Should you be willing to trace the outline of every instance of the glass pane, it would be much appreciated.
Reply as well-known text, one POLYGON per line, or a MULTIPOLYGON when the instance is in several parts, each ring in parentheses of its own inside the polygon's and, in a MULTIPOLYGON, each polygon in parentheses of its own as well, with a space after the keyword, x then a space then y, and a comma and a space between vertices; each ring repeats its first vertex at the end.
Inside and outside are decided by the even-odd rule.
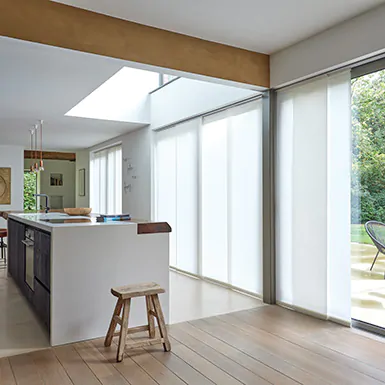
POLYGON ((106 166, 107 170, 107 178, 106 183, 107 197, 106 201, 107 207, 107 214, 118 214, 115 210, 116 203, 115 186, 116 182, 115 173, 115 161, 116 155, 115 151, 107 151, 107 162, 106 166))
POLYGON ((100 213, 104 214, 108 214, 107 209, 108 211, 107 204, 107 164, 106 155, 105 151, 103 151, 99 159, 99 203, 100 213))
POLYGON ((227 219, 228 221, 227 211, 227 120, 223 119, 211 123, 205 124, 202 130, 201 165, 201 176, 202 194, 201 198, 202 210, 202 274, 207 277, 228 283, 228 267, 227 263, 228 249, 227 219))
POLYGON ((352 80, 352 170, 351 193, 351 264, 352 318, 380 327, 385 329, 385 254, 385 182, 385 92, 385 69, 352 80))
POLYGON ((33 211, 37 209, 36 202, 36 197, 33 195, 37 193, 37 175, 36 173, 32 173, 28 171, 24 173, 24 211, 33 211))
POLYGON ((115 208, 115 212, 119 214, 122 214, 122 164, 122 148, 120 147, 116 150, 115 167, 115 204, 116 204, 115 208))
POLYGON ((90 201, 93 212, 101 214, 121 214, 122 210, 122 153, 121 146, 115 147, 93 153, 90 164, 91 172, 91 178, 90 201))

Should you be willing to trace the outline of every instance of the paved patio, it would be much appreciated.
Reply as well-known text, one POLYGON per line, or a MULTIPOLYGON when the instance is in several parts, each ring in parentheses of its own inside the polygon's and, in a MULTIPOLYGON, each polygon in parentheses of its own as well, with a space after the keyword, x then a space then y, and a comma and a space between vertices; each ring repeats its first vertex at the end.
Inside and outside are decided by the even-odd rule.
POLYGON ((385 256, 380 254, 372 271, 369 270, 377 250, 375 246, 363 244, 351 243, 351 261, 352 283, 352 318, 383 327, 385 328, 385 256))

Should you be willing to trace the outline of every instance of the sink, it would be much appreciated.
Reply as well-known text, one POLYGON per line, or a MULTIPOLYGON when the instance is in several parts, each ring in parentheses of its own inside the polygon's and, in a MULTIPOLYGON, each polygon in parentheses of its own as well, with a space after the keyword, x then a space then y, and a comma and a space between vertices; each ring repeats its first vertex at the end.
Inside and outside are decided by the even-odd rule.
POLYGON ((58 212, 45 213, 41 213, 32 212, 28 213, 18 214, 20 216, 37 220, 56 219, 64 219, 69 217, 67 214, 58 212))
POLYGON ((39 214, 38 220, 52 219, 61 219, 69 217, 67 214, 63 213, 51 212, 53 213, 45 213, 39 214))
POLYGON ((54 224, 77 223, 90 223, 93 221, 91 217, 85 216, 75 216, 64 215, 60 216, 45 218, 39 218, 39 222, 40 221, 46 222, 54 224))

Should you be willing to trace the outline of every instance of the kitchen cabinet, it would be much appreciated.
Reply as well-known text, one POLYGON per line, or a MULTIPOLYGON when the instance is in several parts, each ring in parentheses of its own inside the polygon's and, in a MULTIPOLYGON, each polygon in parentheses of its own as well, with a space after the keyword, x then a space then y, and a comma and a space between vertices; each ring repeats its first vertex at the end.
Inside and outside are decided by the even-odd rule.
POLYGON ((51 238, 50 234, 35 228, 28 226, 16 221, 9 219, 8 222, 8 271, 24 295, 34 307, 35 311, 44 324, 49 330, 50 324, 50 258, 51 238), (34 242, 32 258, 33 262, 32 277, 34 285, 34 290, 32 290, 26 281, 26 246, 21 242, 24 240, 26 228, 32 230, 34 242))
POLYGON ((13 220, 8 220, 8 262, 9 266, 8 269, 9 273, 13 278, 23 292, 25 292, 25 279, 24 281, 25 273, 25 250, 24 246, 22 242, 24 238, 25 225, 13 220))
POLYGON ((40 283, 40 281, 35 278, 34 288, 33 305, 38 316, 47 328, 50 330, 50 294, 46 288, 40 283))
POLYGON ((51 246, 51 235, 41 230, 35 229, 34 234, 34 290, 33 305, 38 316, 48 329, 50 329, 50 278, 51 272, 50 273, 51 252, 50 254, 51 246))
POLYGON ((35 252, 34 269, 34 274, 36 279, 49 291, 50 289, 50 260, 51 238, 50 234, 44 232, 39 230, 35 230, 35 247, 34 254, 35 252))

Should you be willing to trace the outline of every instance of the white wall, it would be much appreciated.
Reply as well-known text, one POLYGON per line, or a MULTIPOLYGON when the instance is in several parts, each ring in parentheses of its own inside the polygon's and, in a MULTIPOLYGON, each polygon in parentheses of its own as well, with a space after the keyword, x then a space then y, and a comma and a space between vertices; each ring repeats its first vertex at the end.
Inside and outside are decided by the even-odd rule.
POLYGON ((90 179, 89 168, 90 157, 89 154, 89 150, 84 150, 76 152, 76 173, 75 178, 76 190, 75 194, 76 194, 75 200, 76 204, 76 207, 89 207, 89 183, 90 179), (85 196, 79 196, 79 169, 85 169, 85 196))
POLYGON ((271 86, 276 87, 326 71, 337 68, 342 65, 346 65, 385 52, 385 30, 384 26, 385 14, 385 5, 383 5, 355 18, 340 24, 308 39, 298 43, 281 51, 271 55, 271 86))
MULTIPOLYGON (((24 166, 24 148, 17 146, 0 146, 0 167, 11 167, 11 205, 0 205, 0 211, 13 210, 23 210, 23 206, 24 166)), ((0 227, 6 227, 6 221, 0 217, 0 227)))
POLYGON ((151 156, 152 152, 152 132, 150 128, 146 128, 130 133, 122 138, 122 151, 123 161, 122 168, 123 186, 122 209, 124 213, 129 213, 134 218, 149 220, 151 219, 151 201, 152 197, 151 193, 152 179, 152 160, 151 156), (128 186, 131 183, 131 188, 124 189, 124 186, 128 186))
MULTIPOLYGON (((44 166, 45 170, 40 173, 40 193, 45 194, 51 197, 54 196, 63 196, 63 208, 70 208, 75 207, 75 162, 73 162, 62 160, 44 160, 44 166), (56 173, 63 174, 63 186, 50 186, 50 173, 56 173)), ((45 201, 40 203, 45 204, 45 201)))
POLYGON ((151 129, 157 129, 172 124, 189 117, 195 116, 243 99, 257 95, 256 91, 219 84, 183 78, 180 78, 151 94, 151 129))

